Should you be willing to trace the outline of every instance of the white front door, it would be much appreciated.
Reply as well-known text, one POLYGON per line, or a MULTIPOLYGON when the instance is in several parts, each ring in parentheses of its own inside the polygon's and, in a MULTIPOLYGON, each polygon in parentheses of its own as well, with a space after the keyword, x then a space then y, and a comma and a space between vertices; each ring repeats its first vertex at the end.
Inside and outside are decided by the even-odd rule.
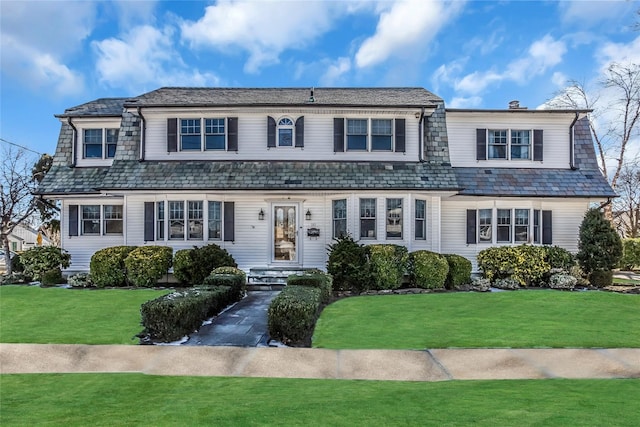
POLYGON ((290 204, 273 204, 273 219, 274 223, 273 234, 273 262, 281 262, 298 263, 298 247, 297 234, 298 230, 297 221, 297 206, 290 204))

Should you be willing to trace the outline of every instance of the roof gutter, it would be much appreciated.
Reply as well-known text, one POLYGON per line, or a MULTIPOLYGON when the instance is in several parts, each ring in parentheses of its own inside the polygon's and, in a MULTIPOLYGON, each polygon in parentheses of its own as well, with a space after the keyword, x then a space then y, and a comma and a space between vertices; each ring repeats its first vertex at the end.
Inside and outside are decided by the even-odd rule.
POLYGON ((424 149, 423 145, 424 135, 424 123, 425 111, 425 107, 421 107, 421 111, 419 119, 419 159, 420 163, 425 161, 424 156, 424 149))
POLYGON ((137 113, 141 120, 140 127, 141 136, 140 145, 139 161, 142 162, 145 160, 146 138, 146 118, 142 115, 140 106, 137 106, 137 113))
POLYGON ((67 124, 72 128, 72 152, 71 167, 75 167, 76 166, 77 158, 77 152, 76 148, 77 144, 77 129, 72 122, 72 118, 68 116, 67 120, 67 124))
POLYGON ((570 170, 576 170, 577 168, 575 164, 575 124, 579 117, 579 111, 575 111, 575 116, 569 127, 570 155, 570 170))

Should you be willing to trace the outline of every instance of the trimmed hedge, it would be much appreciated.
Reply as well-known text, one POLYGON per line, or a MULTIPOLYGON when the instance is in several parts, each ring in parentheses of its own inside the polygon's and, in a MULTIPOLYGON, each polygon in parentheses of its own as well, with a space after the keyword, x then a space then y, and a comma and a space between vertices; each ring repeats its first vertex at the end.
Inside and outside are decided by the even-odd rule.
POLYGON ((152 287, 156 285, 158 280, 171 269, 173 254, 173 248, 165 246, 142 246, 131 251, 125 260, 125 268, 126 266, 129 281, 134 285, 140 287, 152 287))
POLYGON ((622 240, 623 246, 623 254, 622 258, 620 262, 620 267, 625 270, 632 270, 636 268, 640 267, 640 238, 628 238, 622 240))
POLYGON ((321 289, 307 286, 286 286, 279 295, 274 298, 269 307, 268 312, 268 329, 270 337, 289 345, 298 345, 310 340, 319 312, 321 304, 321 289))
POLYGON ((238 267, 233 257, 224 249, 215 244, 210 244, 205 246, 182 250, 177 251, 174 261, 174 277, 183 284, 197 285, 202 284, 206 277, 216 268, 224 266, 238 267))
POLYGON ((332 279, 330 275, 320 272, 315 272, 313 273, 307 273, 300 275, 293 274, 287 277, 287 286, 305 286, 317 288, 321 290, 320 296, 322 304, 326 304, 330 302, 332 294, 332 279))
POLYGON ((94 285, 101 288, 108 287, 118 287, 127 285, 127 274, 125 264, 125 260, 130 253, 137 247, 135 246, 115 246, 102 249, 95 252, 92 256, 90 262, 90 273, 91 279, 94 285))
MULTIPOLYGON (((239 300, 244 297, 246 289, 246 275, 239 269, 239 273, 235 272, 231 273, 223 273, 217 272, 223 268, 217 268, 210 275, 205 278, 202 286, 203 288, 225 286, 231 287, 234 300, 239 300)), ((225 268, 234 268, 232 267, 222 267, 225 268)))
POLYGON ((545 275, 550 271, 550 266, 546 259, 547 250, 543 247, 527 245, 515 246, 517 247, 508 246, 492 247, 481 251, 477 257, 478 266, 483 272, 484 276, 493 282, 503 279, 513 279, 517 281, 520 286, 528 286, 534 284, 540 283, 545 275))
POLYGON ((408 258, 408 251, 406 247, 393 244, 373 244, 366 247, 368 257, 371 276, 371 280, 374 289, 383 290, 390 290, 399 288, 402 284, 402 281, 407 268, 408 258))
POLYGON ((141 307, 142 324, 145 328, 139 336, 148 337, 153 341, 166 342, 175 341, 197 330, 205 319, 217 314, 234 301, 234 292, 231 287, 221 286, 222 287, 201 289, 195 288, 180 292, 174 292, 144 303, 141 307))
POLYGON ((469 260, 462 256, 454 254, 444 254, 443 256, 448 263, 449 269, 445 283, 445 287, 448 289, 454 289, 459 286, 465 285, 471 283, 472 264, 469 260))
POLYGON ((449 266, 447 260, 441 255, 437 253, 425 250, 419 250, 409 254, 410 278, 412 284, 421 288, 430 289, 443 288, 449 271, 449 266))

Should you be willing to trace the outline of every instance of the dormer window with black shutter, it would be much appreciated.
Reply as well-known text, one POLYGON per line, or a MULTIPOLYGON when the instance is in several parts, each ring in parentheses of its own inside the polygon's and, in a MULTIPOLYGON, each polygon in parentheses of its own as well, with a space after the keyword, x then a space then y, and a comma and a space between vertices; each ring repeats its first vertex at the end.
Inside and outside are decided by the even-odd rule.
POLYGON ((364 151, 373 152, 378 151, 405 152, 405 119, 388 119, 334 118, 334 152, 355 151, 364 151))
POLYGON ((284 147, 304 148, 304 116, 301 116, 295 119, 288 117, 283 117, 276 119, 268 115, 267 120, 267 148, 284 147))
POLYGON ((208 118, 169 118, 167 124, 167 152, 190 151, 237 151, 237 118, 231 117, 210 117, 208 118))
POLYGON ((543 130, 511 129, 477 129, 477 160, 526 160, 543 161, 543 130))

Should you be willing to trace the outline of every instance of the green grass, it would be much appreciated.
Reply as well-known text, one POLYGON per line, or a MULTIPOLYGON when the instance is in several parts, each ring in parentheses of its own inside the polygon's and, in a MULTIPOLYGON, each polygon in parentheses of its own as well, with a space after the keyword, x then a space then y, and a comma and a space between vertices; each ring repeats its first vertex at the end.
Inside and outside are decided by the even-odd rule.
POLYGON ((640 380, 539 380, 420 382, 398 382, 245 378, 169 377, 134 374, 28 374, 1 376, 0 424, 4 426, 56 425, 75 426, 147 425, 152 426, 178 425, 193 426, 203 425, 230 426, 272 425, 373 426, 381 425, 452 426, 527 426, 534 425, 563 426, 594 425, 636 426, 640 406, 640 380))
POLYGON ((137 344, 133 337, 142 330, 140 312, 141 303, 167 293, 167 291, 145 290, 80 290, 56 288, 42 288, 31 286, 0 286, 0 342, 9 343, 113 344, 137 344))
POLYGON ((325 348, 374 349, 411 349, 465 347, 473 348, 486 347, 533 348, 538 347, 578 347, 582 348, 601 347, 640 347, 640 335, 636 332, 640 319, 640 296, 601 292, 565 292, 546 290, 492 293, 461 293, 373 296, 354 297, 337 301, 324 309, 314 331, 313 346, 325 348))
POLYGON ((613 277, 613 284, 616 285, 621 285, 636 286, 640 285, 640 281, 635 280, 631 279, 617 278, 613 277))

